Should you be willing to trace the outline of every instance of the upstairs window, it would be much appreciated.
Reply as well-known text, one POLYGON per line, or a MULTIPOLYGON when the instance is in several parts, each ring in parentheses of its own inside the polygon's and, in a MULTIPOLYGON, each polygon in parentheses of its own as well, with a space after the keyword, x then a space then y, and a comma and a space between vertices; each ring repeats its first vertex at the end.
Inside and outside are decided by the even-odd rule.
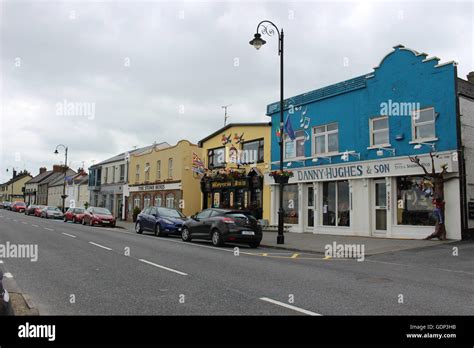
POLYGON ((259 139, 261 140, 256 140, 243 143, 242 148, 243 152, 240 159, 242 163, 260 163, 264 162, 264 139, 259 139))
POLYGON ((149 182, 150 172, 150 163, 146 163, 145 166, 145 182, 149 182))
POLYGON ((225 165, 225 149, 226 148, 222 147, 220 148, 212 149, 208 151, 208 165, 209 169, 217 168, 226 166, 225 165))
POLYGON ((140 174, 140 167, 137 163, 136 167, 135 180, 137 182, 139 182, 140 174))
POLYGON ((412 135, 413 141, 421 141, 432 140, 436 137, 435 130, 435 113, 434 108, 426 108, 428 109, 417 110, 413 112, 412 117, 412 135))
POLYGON ((173 176, 173 160, 174 159, 170 158, 168 160, 168 178, 170 178, 170 180, 173 176))
POLYGON ((305 134, 303 130, 298 130, 300 131, 295 131, 295 138, 293 141, 285 132, 284 137, 284 159, 286 160, 296 158, 302 158, 305 156, 304 149, 305 138, 305 134))
POLYGON ((157 163, 157 167, 156 178, 157 180, 161 180, 161 160, 158 160, 157 163))
POLYGON ((314 154, 316 155, 321 154, 336 153, 339 151, 338 132, 338 123, 331 123, 333 124, 324 125, 313 128, 314 144, 314 154))
POLYGON ((387 116, 382 116, 384 117, 379 117, 370 119, 370 123, 371 139, 370 144, 371 146, 384 145, 389 145, 389 125, 387 116))
POLYGON ((125 164, 121 164, 120 167, 120 182, 123 182, 125 179, 125 164))

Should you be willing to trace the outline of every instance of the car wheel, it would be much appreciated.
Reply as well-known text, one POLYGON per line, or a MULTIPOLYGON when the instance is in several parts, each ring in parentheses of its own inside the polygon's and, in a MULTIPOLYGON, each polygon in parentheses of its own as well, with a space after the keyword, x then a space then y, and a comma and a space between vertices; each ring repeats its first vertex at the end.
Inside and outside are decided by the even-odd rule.
POLYGON ((160 224, 156 224, 155 229, 155 236, 162 237, 166 236, 166 235, 162 230, 160 224))
POLYGON ((260 241, 256 242, 255 240, 254 242, 250 242, 249 244, 250 248, 258 248, 260 244, 260 241))
POLYGON ((215 246, 220 246, 222 245, 222 241, 221 234, 218 230, 213 230, 212 235, 212 244, 215 246))
POLYGON ((187 242, 191 242, 192 239, 188 229, 187 227, 183 227, 181 235, 183 241, 187 242))
POLYGON ((143 231, 139 222, 137 222, 135 226, 135 232, 138 234, 142 234, 143 231))

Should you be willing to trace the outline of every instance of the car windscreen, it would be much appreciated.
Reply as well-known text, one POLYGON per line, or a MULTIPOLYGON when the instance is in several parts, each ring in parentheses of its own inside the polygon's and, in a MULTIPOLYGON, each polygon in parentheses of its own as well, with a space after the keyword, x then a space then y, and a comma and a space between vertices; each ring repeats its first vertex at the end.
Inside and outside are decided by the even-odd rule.
POLYGON ((169 217, 180 218, 185 216, 179 211, 174 209, 164 208, 158 208, 158 212, 160 216, 167 217, 169 217))
POLYGON ((93 211, 93 213, 97 214, 110 215, 111 215, 111 213, 108 209, 102 208, 94 208, 93 211))
POLYGON ((16 205, 21 206, 26 206, 25 203, 21 202, 17 202, 19 203, 16 203, 16 205))
POLYGON ((61 211, 56 207, 47 207, 47 210, 52 211, 61 211))
POLYGON ((82 208, 76 208, 75 211, 75 213, 84 213, 85 210, 82 208))

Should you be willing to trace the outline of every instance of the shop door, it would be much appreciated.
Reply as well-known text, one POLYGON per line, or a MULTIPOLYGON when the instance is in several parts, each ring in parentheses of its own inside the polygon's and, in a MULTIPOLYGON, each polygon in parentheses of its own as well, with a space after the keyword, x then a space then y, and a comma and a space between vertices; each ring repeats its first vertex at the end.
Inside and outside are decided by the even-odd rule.
POLYGON ((305 186, 305 207, 306 211, 305 218, 305 230, 313 232, 314 228, 314 215, 315 211, 314 200, 314 188, 312 184, 305 186))
POLYGON ((373 199, 374 205, 374 214, 373 229, 373 233, 378 234, 385 234, 387 230, 387 201, 386 184, 385 179, 381 180, 374 180, 374 195, 373 199))

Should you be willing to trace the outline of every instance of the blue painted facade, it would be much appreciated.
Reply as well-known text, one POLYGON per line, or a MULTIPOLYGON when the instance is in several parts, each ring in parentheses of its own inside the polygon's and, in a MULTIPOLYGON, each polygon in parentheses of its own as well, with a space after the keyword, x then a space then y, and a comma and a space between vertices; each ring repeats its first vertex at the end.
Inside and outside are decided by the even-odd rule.
MULTIPOLYGON (((294 131, 302 130, 300 122, 303 111, 310 120, 307 130, 310 138, 305 141, 303 162, 291 161, 291 169, 329 164, 325 161, 312 162, 313 137, 312 132, 313 127, 337 122, 339 131, 339 154, 331 156, 332 164, 345 163, 340 156, 345 150, 360 153, 360 159, 350 157, 349 162, 376 160, 394 157, 388 152, 384 152, 383 156, 377 156, 377 149, 370 149, 370 123, 369 119, 383 115, 381 105, 390 101, 397 103, 418 103, 422 110, 433 106, 437 115, 435 126, 437 139, 429 142, 434 143, 438 152, 456 150, 458 146, 456 123, 456 95, 455 91, 456 75, 455 65, 451 63, 439 65, 439 58, 427 58, 426 54, 416 52, 399 45, 383 59, 373 72, 336 84, 286 99, 285 104, 284 120, 289 115, 294 131)), ((431 147, 423 146, 416 150, 412 142, 412 118, 408 116, 388 116, 390 148, 397 150, 395 157, 428 153, 431 147)), ((273 169, 279 169, 279 137, 277 133, 279 126, 279 102, 267 105, 267 114, 272 120, 271 159, 273 169)))

